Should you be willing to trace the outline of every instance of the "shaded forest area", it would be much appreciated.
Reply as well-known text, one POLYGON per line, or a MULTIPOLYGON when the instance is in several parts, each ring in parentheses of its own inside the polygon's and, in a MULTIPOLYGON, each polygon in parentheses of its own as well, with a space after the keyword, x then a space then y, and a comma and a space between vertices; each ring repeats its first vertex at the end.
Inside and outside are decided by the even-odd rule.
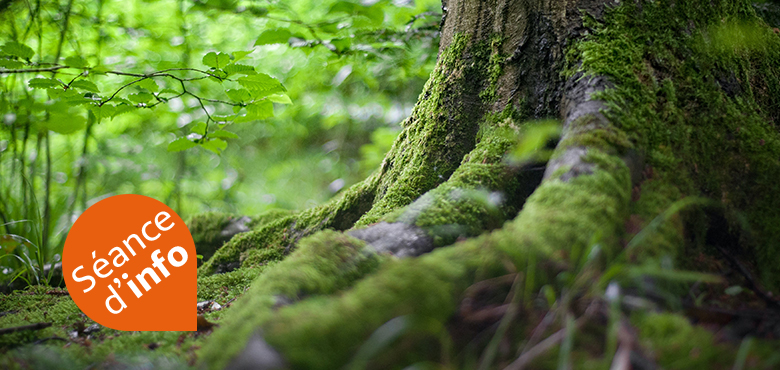
POLYGON ((0 228, 0 363, 9 368, 188 368, 271 369, 275 368, 770 369, 780 366, 780 202, 775 195, 780 173, 780 4, 775 2, 666 0, 398 1, 85 1, 0 1, 0 116, 0 228), (122 332, 100 326, 79 312, 63 286, 59 261, 67 231, 81 212, 99 200, 122 193, 143 194, 165 202, 186 219, 199 253, 197 332, 122 332))

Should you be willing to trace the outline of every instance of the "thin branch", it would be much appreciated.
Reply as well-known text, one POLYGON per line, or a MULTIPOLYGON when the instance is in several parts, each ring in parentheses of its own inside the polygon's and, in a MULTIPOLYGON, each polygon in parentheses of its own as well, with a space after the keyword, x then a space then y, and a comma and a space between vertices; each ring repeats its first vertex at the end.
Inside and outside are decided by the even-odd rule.
POLYGON ((38 330, 46 328, 52 326, 52 323, 38 323, 34 324, 27 325, 0 329, 0 335, 21 331, 34 330, 38 330))
POLYGON ((27 73, 50 72, 65 68, 71 68, 67 66, 58 65, 58 66, 43 68, 22 69, 0 70, 0 74, 12 74, 27 73))
MULTIPOLYGON (((551 335, 547 338, 527 351, 510 364, 503 370, 520 370, 525 368, 532 360, 545 353, 559 343, 566 337, 567 329, 564 328, 551 335)), ((575 330, 581 328, 593 314, 596 309, 596 305, 592 304, 581 317, 576 320, 574 324, 575 330)))

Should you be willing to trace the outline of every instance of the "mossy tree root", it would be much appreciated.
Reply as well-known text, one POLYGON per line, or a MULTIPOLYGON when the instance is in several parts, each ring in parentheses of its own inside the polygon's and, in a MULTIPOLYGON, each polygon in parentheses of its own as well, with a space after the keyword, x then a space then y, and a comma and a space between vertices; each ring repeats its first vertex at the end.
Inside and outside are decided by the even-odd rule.
MULTIPOLYGON (((371 360, 371 367, 400 367, 420 361, 437 359, 443 344, 439 342, 467 287, 477 282, 519 270, 524 276, 523 290, 529 297, 543 285, 553 281, 557 273, 578 262, 589 245, 596 242, 603 244, 608 254, 614 255, 621 246, 619 240, 623 233, 623 223, 628 214, 631 190, 631 172, 612 140, 603 140, 599 146, 591 144, 577 159, 577 165, 589 169, 572 174, 573 165, 566 164, 553 171, 529 199, 517 217, 494 232, 440 249, 417 258, 386 260, 377 272, 357 281, 353 287, 336 296, 313 296, 277 310, 269 309, 279 293, 258 281, 234 309, 211 339, 219 343, 230 336, 231 342, 240 343, 226 351, 224 345, 206 346, 202 356, 211 368, 272 368, 279 366, 313 369, 340 368, 352 361, 370 361, 355 355, 367 338, 378 328, 393 319, 403 317, 407 327, 401 331, 403 339, 383 350, 383 356, 371 360), (252 356, 258 348, 263 348, 263 356, 252 356)), ((595 124, 586 130, 570 124, 554 158, 563 158, 572 149, 566 144, 584 135, 609 136, 603 131, 615 129, 595 124)), ((302 241, 300 250, 267 272, 280 271, 272 276, 280 278, 290 272, 287 261, 307 253, 304 247, 311 239, 328 246, 330 238, 344 238, 338 234, 315 234, 302 241)), ((260 279, 266 281, 273 275, 263 275, 260 279)), ((598 119, 589 113, 590 122, 598 119)))
POLYGON ((339 196, 327 203, 295 214, 280 217, 272 221, 257 224, 253 230, 241 233, 234 236, 214 253, 213 257, 206 261, 199 269, 198 274, 203 275, 227 272, 243 266, 256 266, 280 260, 289 253, 294 246, 300 239, 317 231, 325 229, 345 230, 350 228, 370 207, 375 194, 378 176, 374 175, 351 187, 339 196))

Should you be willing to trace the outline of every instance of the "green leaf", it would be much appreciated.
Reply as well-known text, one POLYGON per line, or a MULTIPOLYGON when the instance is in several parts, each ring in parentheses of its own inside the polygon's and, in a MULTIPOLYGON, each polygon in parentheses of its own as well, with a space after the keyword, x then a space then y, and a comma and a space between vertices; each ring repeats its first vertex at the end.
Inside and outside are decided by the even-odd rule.
POLYGON ((246 65, 236 64, 229 64, 222 69, 229 76, 235 74, 253 75, 257 73, 254 68, 254 67, 246 65))
POLYGON ((158 95, 163 94, 169 94, 178 95, 179 93, 178 91, 171 89, 167 88, 162 90, 158 93, 158 95))
POLYGON ((111 69, 105 66, 100 65, 90 69, 90 73, 95 74, 104 74, 111 69))
POLYGON ((351 47, 352 43, 352 38, 347 37, 345 38, 341 38, 331 39, 330 42, 338 51, 343 51, 347 50, 351 47))
POLYGON ((100 92, 99 88, 92 82, 87 80, 77 80, 72 83, 71 82, 71 87, 98 93, 100 92))
POLYGON ((262 120, 268 118, 273 117, 273 103, 268 100, 264 100, 251 104, 246 107, 247 113, 245 116, 236 118, 236 122, 245 122, 258 120, 262 120))
POLYGON ((338 12, 345 13, 351 15, 355 13, 355 9, 358 5, 350 2, 344 1, 338 1, 332 5, 327 14, 340 13, 338 12))
POLYGON ((366 6, 345 1, 337 1, 330 9, 328 13, 330 14, 337 13, 345 13, 349 15, 365 17, 366 21, 364 22, 355 21, 352 27, 375 27, 381 25, 384 21, 384 12, 382 8, 382 4, 378 3, 371 6, 366 6))
POLYGON ((192 126, 191 132, 196 133, 202 136, 205 135, 207 128, 207 124, 204 122, 199 122, 192 126))
POLYGON ((85 59, 80 56, 72 56, 65 58, 65 65, 75 68, 87 68, 88 64, 85 59))
POLYGON ((262 32, 255 43, 255 46, 265 45, 272 44, 287 43, 292 34, 288 29, 270 29, 262 32))
POLYGON ((76 114, 70 114, 69 111, 56 110, 50 112, 49 120, 45 121, 43 125, 45 128, 63 135, 71 134, 83 129, 86 125, 86 120, 82 115, 76 114))
POLYGON ((744 289, 740 286, 731 286, 727 288, 726 288, 724 292, 729 295, 732 296, 740 294, 743 290, 744 289))
POLYGON ((235 115, 216 115, 216 114, 211 116, 214 121, 218 123, 223 124, 230 121, 235 118, 235 115))
POLYGON ((218 130, 209 134, 210 137, 217 138, 228 138, 235 139, 239 137, 239 136, 232 132, 227 131, 223 130, 218 130))
POLYGON ((255 99, 261 98, 272 94, 286 91, 283 85, 276 79, 264 73, 259 73, 255 75, 239 78, 238 81, 240 85, 249 90, 252 95, 255 99))
POLYGON ((202 147, 215 153, 218 154, 227 147, 227 143, 224 140, 220 139, 213 139, 199 145, 203 146, 202 147))
POLYGON ((243 59, 248 55, 254 52, 254 48, 253 50, 245 51, 237 51, 233 52, 233 61, 234 63, 239 61, 243 59))
POLYGON ((149 93, 148 93, 141 92, 133 94, 129 94, 127 98, 131 101, 138 103, 145 103, 153 99, 154 97, 153 95, 149 93))
POLYGON ((34 78, 28 81, 28 86, 32 88, 40 89, 44 89, 60 87, 63 85, 59 80, 52 78, 34 78))
POLYGON ((245 89, 229 89, 225 91, 229 98, 237 102, 243 102, 251 100, 252 97, 249 91, 245 89))
POLYGON ((90 109, 96 118, 96 121, 99 123, 103 118, 107 118, 112 119, 117 110, 115 106, 107 104, 100 106, 94 104, 90 109))
POLYGON ((185 137, 181 137, 168 144, 167 150, 170 152, 177 152, 192 148, 196 146, 197 144, 191 141, 185 137))
POLYGON ((35 54, 32 48, 24 44, 16 42, 6 42, 2 47, 2 49, 0 49, 0 53, 7 55, 18 57, 22 59, 28 60, 35 54))
POLYGON ((0 67, 7 69, 20 69, 24 67, 26 65, 23 63, 15 60, 7 59, 0 59, 0 67))
POLYGON ((292 102, 288 95, 284 94, 274 94, 276 95, 271 95, 267 98, 272 102, 283 104, 292 104, 292 102))
POLYGON ((218 69, 226 65, 230 62, 230 56, 224 53, 209 52, 203 57, 202 62, 205 65, 215 69, 218 69))
POLYGON ((158 91, 159 87, 157 83, 152 79, 151 78, 147 78, 135 84, 137 86, 141 88, 143 88, 153 93, 158 91))
POLYGON ((116 110, 112 113, 111 118, 118 116, 131 111, 135 109, 136 108, 132 105, 126 103, 124 104, 119 104, 115 106, 116 110))
POLYGON ((95 102, 90 98, 84 96, 87 95, 73 89, 49 88, 47 92, 48 97, 53 100, 58 100, 63 103, 66 103, 72 106, 95 102))

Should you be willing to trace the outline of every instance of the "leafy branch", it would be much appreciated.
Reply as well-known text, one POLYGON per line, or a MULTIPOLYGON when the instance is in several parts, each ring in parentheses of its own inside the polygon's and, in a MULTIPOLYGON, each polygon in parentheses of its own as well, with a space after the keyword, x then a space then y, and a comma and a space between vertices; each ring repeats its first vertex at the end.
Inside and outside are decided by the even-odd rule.
MULTIPOLYGON (((287 96, 285 87, 277 80, 269 75, 257 72, 254 67, 237 63, 253 51, 238 51, 231 55, 219 52, 208 52, 201 61, 210 69, 186 68, 169 68, 147 73, 137 73, 89 66, 81 57, 66 58, 66 64, 36 64, 29 61, 34 54, 31 48, 19 43, 6 43, 0 50, 0 75, 9 74, 52 72, 71 69, 80 70, 70 81, 65 82, 54 77, 47 78, 37 77, 27 80, 29 88, 46 90, 49 99, 58 102, 49 106, 49 113, 56 119, 68 114, 70 107, 86 104, 98 122, 103 118, 111 119, 134 108, 152 108, 187 95, 196 100, 206 118, 206 122, 194 124, 190 135, 178 138, 169 144, 168 151, 179 151, 199 145, 217 154, 228 145, 223 139, 238 137, 234 133, 223 130, 228 124, 266 119, 273 116, 273 102, 290 105, 291 101, 287 96), (241 89, 226 89, 225 93, 230 100, 217 99, 201 96, 188 87, 188 83, 209 79, 221 84, 227 81, 237 82, 241 89), (93 82, 88 79, 91 75, 109 75, 133 77, 131 81, 124 83, 109 94, 100 95, 101 89, 93 82), (233 107, 233 115, 216 116, 209 112, 205 103, 212 103, 233 107), (160 90, 157 79, 175 81, 179 89, 164 88, 160 90), (139 92, 119 95, 131 87, 136 87, 139 92), (31 66, 31 68, 6 68, 10 65, 17 67, 31 66)), ((50 130, 63 134, 68 134, 79 130, 84 123, 76 119, 64 119, 47 126, 50 130)))

